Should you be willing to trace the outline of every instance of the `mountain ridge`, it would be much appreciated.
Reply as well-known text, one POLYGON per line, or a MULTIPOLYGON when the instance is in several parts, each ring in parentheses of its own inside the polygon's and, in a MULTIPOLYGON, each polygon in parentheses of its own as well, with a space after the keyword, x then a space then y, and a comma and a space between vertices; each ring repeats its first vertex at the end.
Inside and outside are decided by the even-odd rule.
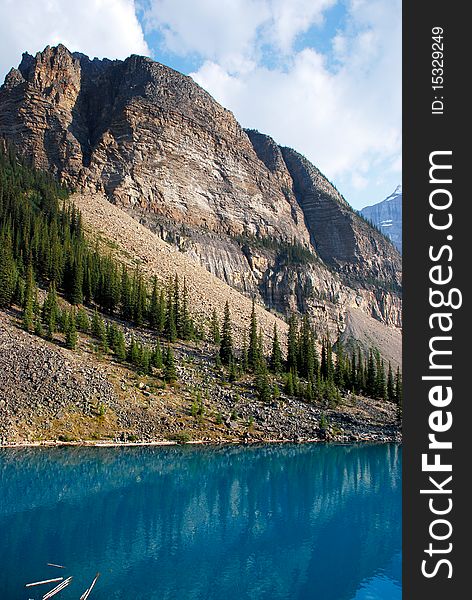
POLYGON ((394 191, 386 198, 380 202, 363 208, 359 213, 374 225, 387 237, 391 240, 400 253, 402 253, 402 186, 398 185, 394 191))
POLYGON ((350 306, 358 308, 389 327, 401 327, 401 260, 386 240, 362 220, 328 181, 310 162, 293 150, 279 147, 268 135, 245 131, 229 112, 187 76, 144 57, 134 55, 123 61, 93 60, 60 46, 46 49, 34 57, 25 54, 18 69, 11 69, 0 91, 0 134, 39 167, 47 169, 77 190, 105 193, 108 199, 236 289, 279 312, 308 311, 316 322, 336 335, 350 306), (286 244, 307 249, 308 254, 296 264, 288 264, 283 259, 286 244))
POLYGON ((232 114, 188 77, 144 57, 132 56, 123 61, 91 60, 60 45, 23 58, 18 69, 12 69, 0 89, 0 217, 2 221, 0 267, 2 285, 0 320, 0 444, 102 441, 124 442, 319 441, 398 440, 401 411, 401 259, 389 241, 356 213, 323 174, 303 156, 255 130, 244 130, 232 114))

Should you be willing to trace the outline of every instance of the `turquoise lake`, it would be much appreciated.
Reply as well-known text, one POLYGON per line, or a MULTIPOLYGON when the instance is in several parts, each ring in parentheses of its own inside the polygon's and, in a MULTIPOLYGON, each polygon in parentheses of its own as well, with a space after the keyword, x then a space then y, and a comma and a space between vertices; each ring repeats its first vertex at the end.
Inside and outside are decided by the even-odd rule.
POLYGON ((51 586, 25 590, 24 583, 61 576, 74 575, 72 585, 54 598, 78 600, 98 571, 102 574, 89 600, 401 600, 401 445, 319 445, 313 444, 246 447, 171 447, 0 449, 0 597, 4 600, 40 599, 51 586), (66 566, 64 570, 48 567, 47 562, 66 566))

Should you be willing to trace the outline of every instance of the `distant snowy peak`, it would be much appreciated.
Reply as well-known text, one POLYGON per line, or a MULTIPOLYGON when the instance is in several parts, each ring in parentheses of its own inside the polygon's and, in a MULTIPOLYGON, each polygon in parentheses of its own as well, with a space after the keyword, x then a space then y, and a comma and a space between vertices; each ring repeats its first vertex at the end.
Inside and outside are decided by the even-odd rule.
POLYGON ((402 251, 402 186, 398 185, 393 193, 382 201, 374 205, 365 207, 360 211, 361 215, 381 230, 394 244, 401 253, 402 251))
POLYGON ((384 200, 386 202, 393 200, 399 196, 402 196, 402 186, 401 184, 396 187, 395 191, 384 200))

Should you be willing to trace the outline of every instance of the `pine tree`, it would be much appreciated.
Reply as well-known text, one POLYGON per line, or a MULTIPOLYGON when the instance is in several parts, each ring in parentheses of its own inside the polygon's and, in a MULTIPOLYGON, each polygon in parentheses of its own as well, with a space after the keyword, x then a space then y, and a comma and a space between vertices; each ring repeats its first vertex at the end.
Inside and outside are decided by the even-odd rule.
POLYGON ((0 237, 0 308, 4 308, 10 306, 12 302, 17 285, 17 270, 13 255, 12 244, 10 235, 4 235, 0 237))
POLYGON ((328 406, 334 408, 340 404, 341 400, 341 396, 338 388, 337 388, 332 380, 327 380, 325 383, 324 396, 328 406))
POLYGON ((313 331, 311 328, 309 335, 307 346, 306 355, 306 375, 309 382, 311 388, 313 388, 319 376, 319 363, 318 356, 315 343, 315 336, 313 331))
POLYGON ((196 398, 192 404, 191 413, 193 417, 201 421, 203 418, 205 411, 205 407, 201 392, 199 389, 196 394, 196 398))
POLYGON ((301 376, 308 377, 308 360, 311 349, 311 328, 308 316, 306 313, 302 319, 299 337, 297 363, 298 370, 301 376))
POLYGON ((229 305, 227 300, 224 309, 224 314, 221 337, 220 352, 219 352, 221 360, 224 365, 229 365, 234 358, 233 353, 233 347, 232 332, 231 319, 229 305))
POLYGON ((116 324, 114 323, 108 323, 106 327, 107 345, 114 353, 116 345, 118 336, 118 328, 116 324))
POLYGON ((397 369, 395 377, 395 401, 401 409, 402 406, 403 400, 403 389, 401 372, 399 367, 397 367, 397 369))
POLYGON ((135 366, 138 364, 139 360, 139 349, 135 339, 134 336, 132 336, 127 349, 127 360, 131 365, 135 366))
POLYGON ((210 335, 210 339, 209 341, 215 345, 219 345, 221 341, 220 326, 216 308, 213 308, 209 331, 210 335))
POLYGON ((154 276, 153 279, 151 296, 149 306, 149 310, 148 319, 150 327, 157 330, 159 323, 160 319, 159 312, 159 293, 156 276, 154 276))
POLYGON ((161 288, 159 296, 158 316, 157 323, 157 330, 159 334, 164 333, 166 324, 166 303, 165 292, 161 288))
POLYGON ((174 277, 173 294, 173 306, 176 329, 176 333, 177 337, 182 337, 182 321, 181 306, 180 291, 179 280, 177 272, 174 277))
POLYGON ((38 295, 38 291, 36 287, 35 293, 35 297, 33 305, 33 312, 34 318, 33 316, 34 326, 34 332, 37 336, 44 337, 44 330, 41 317, 42 313, 42 309, 39 302, 38 295))
POLYGON ((113 348, 115 356, 118 361, 123 362, 126 358, 126 348, 125 337, 122 329, 119 327, 115 340, 115 347, 113 348))
POLYGON ((133 315, 132 294, 132 290, 131 281, 127 270, 124 264, 122 268, 121 280, 120 293, 121 315, 122 319, 129 321, 132 319, 133 315))
POLYGON ((248 366, 249 370, 254 371, 256 370, 260 357, 260 352, 258 334, 258 329, 256 313, 255 306, 255 302, 253 298, 252 305, 252 309, 249 330, 249 337, 248 360, 248 366))
POLYGON ((145 316, 147 312, 147 294, 142 275, 136 270, 133 282, 133 320, 139 327, 143 325, 145 316))
POLYGON ((172 280, 169 280, 167 295, 166 318, 166 337, 169 342, 175 342, 177 338, 177 327, 176 323, 174 298, 172 280))
POLYGON ((68 314, 67 322, 66 326, 65 339, 66 347, 73 350, 77 348, 78 337, 76 323, 75 310, 70 310, 68 314))
POLYGON ((161 346, 159 340, 157 340, 152 353, 151 360, 152 366, 156 368, 157 369, 161 369, 163 365, 163 362, 161 346))
POLYGON ((289 322, 288 338, 287 353, 287 371, 297 372, 298 344, 298 327, 297 320, 295 315, 291 315, 289 322))
POLYGON ((96 308, 95 310, 92 317, 91 328, 91 332, 94 337, 99 338, 101 337, 102 333, 103 321, 100 316, 96 308))
POLYGON ((300 382, 298 374, 296 370, 292 370, 292 379, 293 383, 294 395, 298 396, 299 395, 300 387, 300 382))
POLYGON ((12 300, 16 305, 20 306, 24 306, 25 290, 25 281, 19 274, 16 278, 16 283, 14 295, 12 300))
POLYGON ((68 311, 64 306, 63 310, 59 309, 58 313, 57 326, 58 331, 62 333, 65 333, 67 325, 67 321, 68 311))
POLYGON ((140 352, 139 369, 144 374, 151 374, 152 370, 151 369, 151 352, 148 346, 143 345, 140 352))
POLYGON ((26 282, 24 303, 23 326, 26 331, 32 332, 34 329, 34 307, 36 292, 36 288, 34 280, 33 269, 31 259, 28 264, 26 278, 26 282))
POLYGON ((90 321, 87 312, 84 307, 80 307, 77 314, 77 326, 78 330, 84 333, 88 333, 90 329, 90 321))
POLYGON ((363 364, 362 355, 360 348, 358 348, 357 363, 357 375, 356 379, 358 387, 358 391, 365 392, 366 386, 366 379, 365 372, 363 364))
POLYGON ((98 338, 100 335, 100 318, 97 309, 95 309, 92 317, 91 324, 91 332, 94 337, 98 338))
POLYGON ((50 241, 49 245, 50 249, 47 275, 51 282, 58 286, 61 280, 63 259, 63 251, 56 222, 52 221, 50 229, 50 233, 49 237, 50 241))
POLYGON ((97 310, 95 310, 92 319, 92 335, 100 341, 100 347, 103 352, 107 352, 108 348, 107 331, 103 318, 99 314, 97 310))
POLYGON ((59 311, 57 294, 55 284, 51 283, 45 300, 43 306, 42 314, 46 327, 47 335, 48 339, 52 339, 57 330, 57 324, 59 311))
POLYGON ((366 392, 369 397, 375 397, 377 389, 376 388, 376 375, 374 355, 372 350, 370 350, 368 360, 367 366, 366 381, 366 392))
MULTIPOLYGON (((86 263, 84 267, 83 284, 83 291, 84 303, 88 304, 91 302, 93 295, 93 289, 92 274, 90 262, 91 262, 89 256, 86 263)), ((52 280, 57 281, 57 279, 55 278, 52 280)))
POLYGON ((258 352, 257 350, 258 356, 258 362, 263 359, 264 359, 264 347, 263 336, 262 327, 259 327, 258 338, 258 352))
POLYGON ((282 373, 282 353, 278 336, 277 324, 274 324, 272 346, 272 350, 270 360, 270 367, 273 373, 278 374, 282 373))
POLYGON ((184 277, 182 292, 181 309, 181 316, 180 320, 181 326, 181 339, 186 340, 190 340, 193 336, 193 332, 192 321, 189 310, 188 288, 187 287, 186 278, 184 277))
POLYGON ((359 390, 358 376, 356 360, 356 355, 353 351, 351 358, 351 376, 350 374, 351 389, 354 393, 359 390))
POLYGON ((323 338, 322 343, 321 363, 320 370, 322 379, 325 381, 327 380, 328 376, 327 356, 325 338, 324 340, 323 338))
POLYGON ((392 369, 391 363, 390 360, 388 365, 387 386, 387 398, 390 402, 394 402, 395 400, 395 382, 392 369))
POLYGON ((242 371, 247 374, 249 367, 248 351, 247 344, 247 337, 246 330, 244 330, 243 337, 243 343, 241 359, 241 363, 242 371))
POLYGON ((313 402, 314 398, 314 387, 313 380, 309 379, 306 386, 305 391, 305 399, 309 402, 313 402))
POLYGON ((171 346, 168 344, 164 362, 164 379, 168 384, 175 382, 177 378, 177 374, 176 371, 173 351, 171 346))
POLYGON ((230 361, 229 367, 229 371, 228 378, 231 383, 235 382, 238 378, 238 371, 236 362, 234 358, 230 361))
POLYGON ((344 370, 343 368, 344 376, 344 389, 347 391, 352 391, 351 372, 351 363, 350 359, 346 354, 344 357, 344 370))
POLYGON ((327 380, 329 381, 333 381, 334 379, 334 369, 332 351, 332 347, 331 342, 329 337, 328 335, 326 342, 326 354, 327 376, 327 380))
POLYGON ((258 398, 261 402, 269 402, 271 395, 271 391, 270 387, 267 367, 265 359, 261 358, 258 362, 256 374, 256 378, 255 382, 258 398))
POLYGON ((286 395, 290 396, 294 396, 295 391, 294 388, 293 375, 291 370, 287 374, 285 384, 285 391, 286 395))
POLYGON ((383 398, 386 392, 386 384, 384 367, 381 358, 379 351, 375 348, 372 352, 374 360, 375 366, 375 378, 374 391, 373 396, 377 398, 383 398))
POLYGON ((272 395, 274 399, 274 400, 278 400, 280 397, 280 390, 278 385, 275 381, 272 388, 272 395))
POLYGON ((118 266, 114 262, 111 258, 108 258, 107 265, 108 263, 108 275, 109 279, 107 289, 107 308, 111 315, 113 314, 119 305, 120 301, 121 294, 120 287, 120 279, 118 266))
POLYGON ((376 350, 376 396, 381 399, 387 399, 387 395, 386 382, 384 361, 381 360, 380 353, 376 350))
POLYGON ((334 373, 334 381, 336 385, 339 389, 344 389, 345 385, 345 358, 343 345, 341 340, 338 340, 337 347, 337 356, 336 365, 334 373))
POLYGON ((69 296, 70 302, 74 305, 80 305, 83 301, 83 269, 82 258, 79 254, 73 261, 71 265, 70 273, 71 279, 70 284, 70 292, 69 296))

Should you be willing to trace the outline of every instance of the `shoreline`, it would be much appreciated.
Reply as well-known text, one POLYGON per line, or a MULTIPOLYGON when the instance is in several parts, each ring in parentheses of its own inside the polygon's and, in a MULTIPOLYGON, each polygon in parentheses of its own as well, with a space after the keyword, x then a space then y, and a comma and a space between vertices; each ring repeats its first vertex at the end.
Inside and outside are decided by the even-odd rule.
POLYGON ((402 439, 355 439, 350 441, 333 439, 329 440, 323 440, 318 438, 296 440, 292 439, 281 439, 235 440, 192 440, 185 442, 180 442, 172 440, 138 441, 133 442, 89 440, 73 441, 68 442, 62 441, 48 440, 37 442, 13 442, 4 444, 0 444, 0 449, 29 448, 53 448, 76 447, 117 448, 121 447, 176 446, 223 446, 227 445, 238 446, 250 446, 274 444, 331 444, 340 445, 363 444, 370 444, 374 443, 379 444, 393 443, 402 444, 402 439))

